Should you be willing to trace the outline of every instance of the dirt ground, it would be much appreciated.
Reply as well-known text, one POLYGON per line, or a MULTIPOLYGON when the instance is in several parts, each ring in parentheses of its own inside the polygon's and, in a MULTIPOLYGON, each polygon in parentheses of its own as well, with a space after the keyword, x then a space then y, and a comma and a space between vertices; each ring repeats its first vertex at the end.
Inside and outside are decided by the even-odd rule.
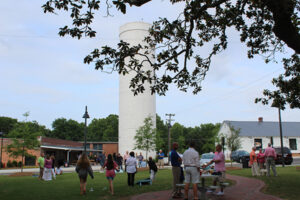
POLYGON ((9 176, 14 177, 27 176, 31 176, 35 174, 31 172, 16 172, 18 173, 10 174, 9 176))
POLYGON ((238 167, 226 167, 226 171, 235 170, 239 170, 243 168, 238 167))

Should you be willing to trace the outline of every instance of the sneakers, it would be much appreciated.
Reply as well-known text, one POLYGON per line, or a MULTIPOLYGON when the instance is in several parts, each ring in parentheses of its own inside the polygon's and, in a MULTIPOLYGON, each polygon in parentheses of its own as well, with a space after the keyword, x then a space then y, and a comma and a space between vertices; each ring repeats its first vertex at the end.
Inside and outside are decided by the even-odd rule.
POLYGON ((219 191, 219 192, 215 194, 218 196, 223 196, 224 194, 224 192, 219 191))

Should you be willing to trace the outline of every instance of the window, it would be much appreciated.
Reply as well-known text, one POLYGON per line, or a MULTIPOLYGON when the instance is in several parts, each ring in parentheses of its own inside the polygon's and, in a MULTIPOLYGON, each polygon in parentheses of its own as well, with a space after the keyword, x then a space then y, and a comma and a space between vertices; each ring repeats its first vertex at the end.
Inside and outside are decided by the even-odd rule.
POLYGON ((291 150, 297 150, 297 144, 296 139, 289 139, 289 145, 291 150))
MULTIPOLYGON (((90 144, 86 144, 86 149, 90 149, 90 144)), ((84 148, 84 143, 83 146, 84 148)))
POLYGON ((102 144, 93 144, 93 149, 98 150, 102 150, 102 144))
POLYGON ((258 150, 262 148, 262 139, 255 138, 254 141, 254 145, 256 148, 256 150, 258 150))

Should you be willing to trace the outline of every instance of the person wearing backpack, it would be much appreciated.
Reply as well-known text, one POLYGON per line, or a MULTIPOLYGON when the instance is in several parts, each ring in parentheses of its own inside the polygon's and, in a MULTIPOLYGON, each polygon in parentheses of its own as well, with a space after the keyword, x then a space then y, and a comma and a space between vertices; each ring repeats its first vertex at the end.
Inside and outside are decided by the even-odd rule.
POLYGON ((84 152, 80 157, 78 161, 75 169, 78 174, 78 176, 80 180, 80 194, 86 194, 86 185, 88 173, 90 175, 92 179, 94 178, 92 169, 90 163, 90 162, 86 154, 84 152))

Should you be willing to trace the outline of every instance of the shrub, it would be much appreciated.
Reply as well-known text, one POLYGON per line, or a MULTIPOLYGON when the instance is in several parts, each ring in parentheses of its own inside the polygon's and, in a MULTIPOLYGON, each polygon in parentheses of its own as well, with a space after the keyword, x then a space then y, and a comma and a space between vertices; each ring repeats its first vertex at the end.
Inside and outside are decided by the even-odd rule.
POLYGON ((19 161, 17 165, 18 167, 22 167, 22 161, 19 161))
POLYGON ((7 166, 8 168, 13 167, 13 165, 11 161, 10 160, 7 162, 7 166))
POLYGON ((12 160, 14 161, 12 163, 13 167, 17 167, 18 164, 16 160, 12 160))

